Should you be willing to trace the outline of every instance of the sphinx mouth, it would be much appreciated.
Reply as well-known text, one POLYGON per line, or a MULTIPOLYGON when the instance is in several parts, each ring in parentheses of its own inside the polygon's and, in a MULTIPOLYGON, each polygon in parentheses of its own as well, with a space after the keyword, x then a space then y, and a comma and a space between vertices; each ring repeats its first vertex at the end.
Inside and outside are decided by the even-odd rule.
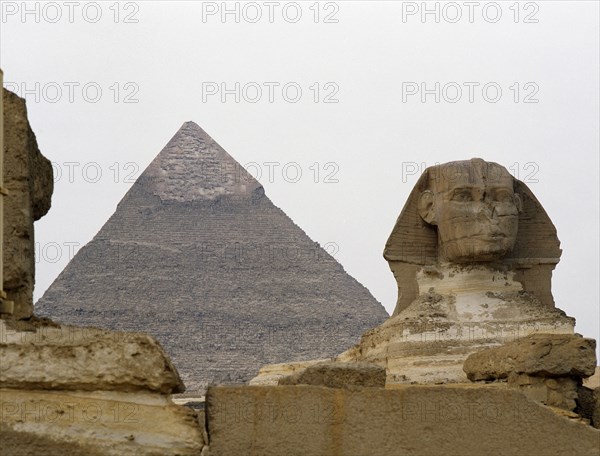
POLYGON ((480 233, 473 237, 483 239, 501 240, 507 238, 506 234, 499 232, 488 232, 486 233, 480 233))
POLYGON ((499 232, 481 232, 476 234, 466 235, 454 239, 455 242, 464 241, 468 241, 469 239, 496 240, 506 239, 509 237, 505 233, 499 232))

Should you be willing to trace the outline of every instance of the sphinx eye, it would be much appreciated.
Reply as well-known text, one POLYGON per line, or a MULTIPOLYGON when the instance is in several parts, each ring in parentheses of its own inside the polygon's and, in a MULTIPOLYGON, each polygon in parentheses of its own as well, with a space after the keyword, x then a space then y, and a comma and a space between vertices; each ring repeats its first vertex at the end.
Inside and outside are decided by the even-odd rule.
POLYGON ((512 202, 513 200, 513 195, 507 190, 498 190, 495 195, 495 199, 496 201, 505 203, 506 202, 512 202))
POLYGON ((452 197, 452 201, 461 202, 465 202, 472 201, 472 196, 470 191, 468 190, 459 190, 454 192, 452 197))

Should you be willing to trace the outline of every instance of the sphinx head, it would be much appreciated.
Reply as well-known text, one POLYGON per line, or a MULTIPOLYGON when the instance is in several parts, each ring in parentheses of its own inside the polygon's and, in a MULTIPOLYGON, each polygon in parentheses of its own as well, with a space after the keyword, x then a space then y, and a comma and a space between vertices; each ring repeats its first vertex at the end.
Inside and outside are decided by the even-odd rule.
POLYGON ((518 216, 521 209, 521 198, 514 190, 514 178, 503 166, 477 158, 466 161, 457 161, 434 166, 427 170, 427 188, 421 193, 418 204, 419 214, 424 221, 437 227, 439 250, 439 260, 459 263, 489 261, 499 259, 513 249, 517 237, 518 223, 518 216))

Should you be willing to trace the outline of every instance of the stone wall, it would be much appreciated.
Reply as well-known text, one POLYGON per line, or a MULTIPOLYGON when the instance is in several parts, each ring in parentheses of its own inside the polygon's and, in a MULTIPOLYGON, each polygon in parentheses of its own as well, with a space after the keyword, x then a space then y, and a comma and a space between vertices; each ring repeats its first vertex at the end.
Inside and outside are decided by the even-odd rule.
POLYGON ((371 388, 348 390, 304 385, 300 386, 210 387, 207 396, 207 422, 211 456, 254 456, 366 456, 420 456, 449 455, 478 456, 484 454, 561 456, 570 454, 598 456, 600 432, 580 420, 573 420, 555 413, 551 409, 529 399, 519 392, 496 385, 397 386, 393 389, 371 388))

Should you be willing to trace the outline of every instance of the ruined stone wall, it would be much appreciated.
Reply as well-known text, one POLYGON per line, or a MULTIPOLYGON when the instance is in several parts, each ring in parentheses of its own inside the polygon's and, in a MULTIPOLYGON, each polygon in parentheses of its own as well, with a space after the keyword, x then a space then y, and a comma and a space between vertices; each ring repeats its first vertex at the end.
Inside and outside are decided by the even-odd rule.
POLYGON ((14 302, 14 315, 18 318, 27 318, 33 314, 33 290, 35 278, 34 235, 33 222, 47 213, 50 207, 53 188, 53 176, 51 164, 39 151, 35 135, 28 122, 25 100, 3 88, 4 118, 4 185, 9 193, 4 199, 4 290, 7 294, 7 299, 14 302))

